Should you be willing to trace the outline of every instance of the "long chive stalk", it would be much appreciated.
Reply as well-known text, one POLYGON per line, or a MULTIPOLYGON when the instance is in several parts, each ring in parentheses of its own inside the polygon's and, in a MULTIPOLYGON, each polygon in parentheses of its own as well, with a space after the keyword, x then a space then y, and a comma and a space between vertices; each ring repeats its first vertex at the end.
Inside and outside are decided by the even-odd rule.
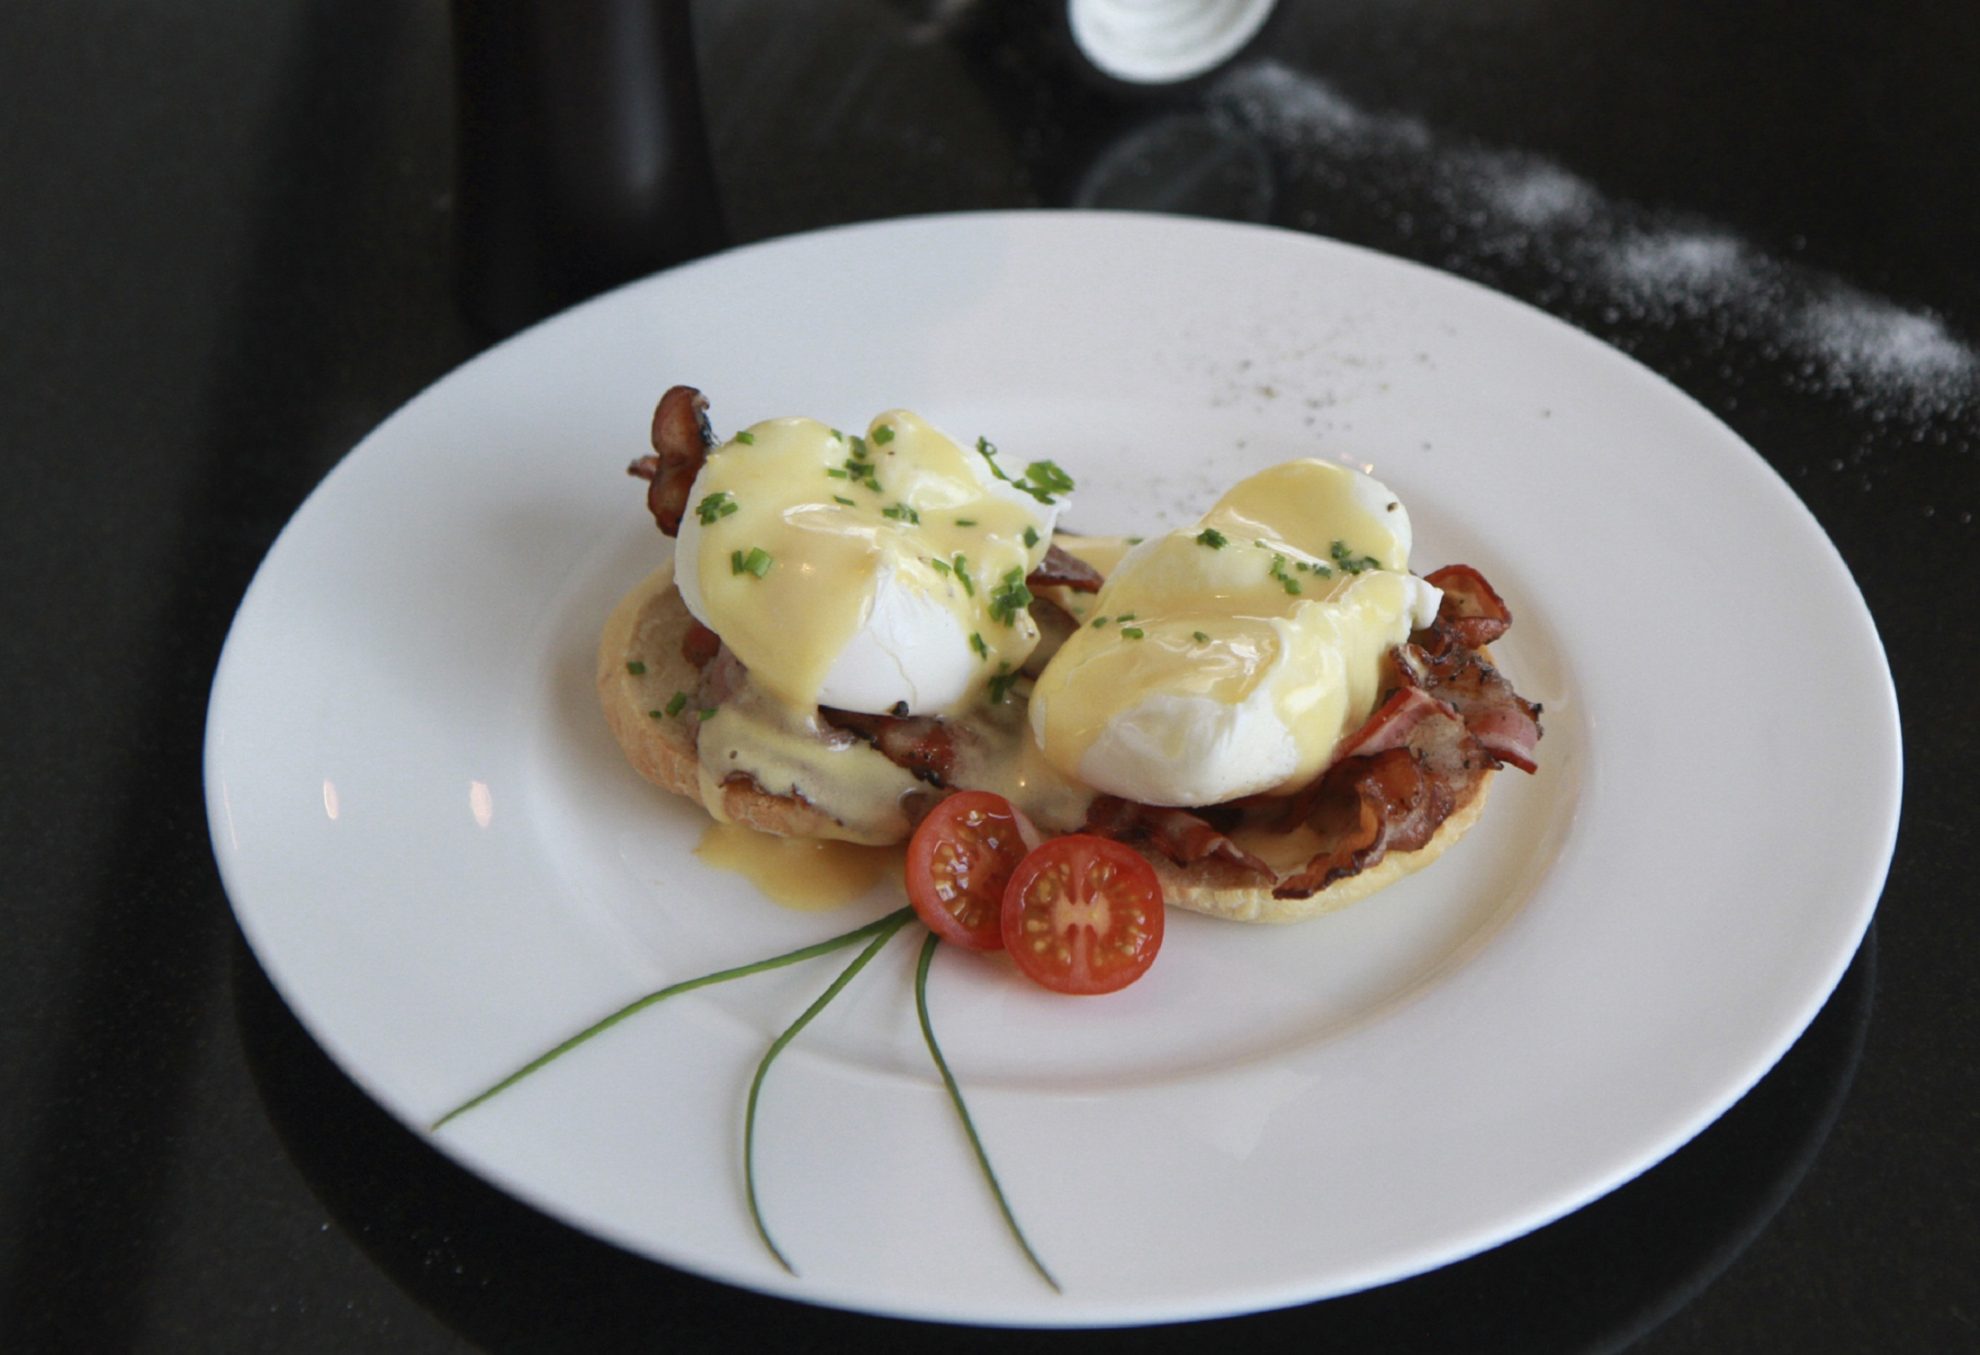
POLYGON ((838 936, 779 955, 676 983, 634 1000, 540 1055, 434 1121, 428 1132, 436 1131, 455 1118, 476 1107, 614 1025, 667 998, 712 985, 776 969, 831 952, 880 933, 890 938, 912 914, 911 908, 904 907, 893 913, 838 936))
POLYGON ((761 1088, 771 1063, 805 1026, 834 999, 913 915, 912 908, 904 908, 864 930, 872 933, 872 939, 825 991, 772 1043, 759 1064, 749 1089, 745 1115, 744 1148, 745 1181, 750 1213, 761 1240, 788 1272, 796 1276, 795 1267, 771 1237, 760 1209, 753 1168, 753 1153, 756 1113, 761 1088))
POLYGON ((939 944, 939 937, 931 930, 920 953, 916 974, 915 991, 917 1010, 924 1040, 959 1117, 992 1194, 1012 1236, 1034 1269, 1055 1292, 1063 1293, 1061 1286, 1029 1244, 1004 1193, 965 1103, 958 1084, 941 1052, 931 1022, 927 998, 927 980, 933 957, 939 944))

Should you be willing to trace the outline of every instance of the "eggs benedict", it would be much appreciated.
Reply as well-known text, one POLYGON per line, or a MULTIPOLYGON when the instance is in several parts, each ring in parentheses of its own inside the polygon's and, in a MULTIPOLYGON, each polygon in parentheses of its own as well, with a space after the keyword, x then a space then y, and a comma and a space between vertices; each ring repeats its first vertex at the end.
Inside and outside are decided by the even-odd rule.
POLYGON ((1168 902, 1242 920, 1292 920, 1342 905, 1433 859, 1477 818, 1491 774, 1507 762, 1531 771, 1539 709, 1518 697, 1483 652, 1511 621, 1491 586, 1465 566, 1413 575, 1408 513, 1378 480, 1333 462, 1303 459, 1258 472, 1231 489, 1195 524, 1117 551, 1056 532, 1074 485, 1051 460, 1006 468, 989 442, 962 443, 907 410, 887 411, 854 435, 804 417, 762 421, 718 444, 698 392, 677 386, 655 411, 654 454, 637 463, 656 522, 679 539, 674 557, 622 600, 601 636, 597 682, 609 723, 636 769, 724 818, 780 835, 899 842, 944 794, 960 789, 996 791, 1048 834, 1089 832, 1130 844, 1159 868, 1168 902))

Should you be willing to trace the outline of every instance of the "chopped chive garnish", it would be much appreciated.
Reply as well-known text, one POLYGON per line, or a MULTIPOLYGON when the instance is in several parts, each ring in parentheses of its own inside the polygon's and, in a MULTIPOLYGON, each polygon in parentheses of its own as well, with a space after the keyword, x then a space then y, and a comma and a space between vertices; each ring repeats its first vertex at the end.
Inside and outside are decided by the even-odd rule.
POLYGON ((718 712, 718 708, 712 707, 704 707, 698 709, 698 714, 700 719, 705 722, 715 717, 718 712))
POLYGON ((639 660, 628 660, 625 665, 626 671, 630 674, 636 676, 644 675, 647 670, 645 664, 639 660))
POLYGON ((1138 640, 1144 638, 1144 631, 1136 627, 1122 627, 1119 633, 1125 637, 1138 640))
POLYGON ((686 705, 689 698, 685 691, 676 691, 665 707, 664 713, 670 717, 677 716, 686 705))
POLYGON ((829 430, 832 438, 836 441, 843 443, 844 437, 840 430, 833 428, 829 430))
POLYGON ((827 468, 825 473, 831 477, 839 479, 848 479, 848 472, 842 468, 834 467, 832 468, 827 468))
POLYGON ((1023 540, 1027 548, 1035 548, 1040 538, 1034 527, 1028 526, 1024 529, 1023 540))
POLYGON ((1358 574, 1367 570, 1381 568, 1379 560, 1370 555, 1354 556, 1345 542, 1340 540, 1335 540, 1330 547, 1330 554, 1336 565, 1349 574, 1358 574))
POLYGON ((887 518, 911 524, 919 524, 920 520, 917 511, 910 506, 903 503, 896 503, 882 510, 882 515, 887 518))
POLYGON ((1197 643, 1207 643, 1210 637, 1204 631, 1198 630, 1193 632, 1193 637, 1197 643))
POLYGON ((844 496, 834 495, 833 497, 835 502, 842 505, 851 506, 855 506, 855 501, 844 496))
POLYGON ((772 565, 772 555, 761 547, 751 547, 746 556, 740 551, 732 552, 732 572, 737 573, 747 572, 760 579, 766 576, 772 565))
POLYGON ((1106 626, 1110 620, 1109 616, 1103 615, 1095 617, 1091 624, 1095 628, 1100 628, 1106 626))
POLYGON ((652 709, 647 712, 648 718, 657 719, 663 718, 663 712, 658 709, 652 709))
POLYGON ((716 491, 705 497, 697 507, 697 515, 702 525, 711 525, 719 518, 728 516, 738 511, 739 506, 728 491, 716 491))
POLYGON ((745 445, 752 445, 756 442, 753 434, 747 431, 739 431, 735 436, 735 441, 745 445))
POLYGON ((1055 1292, 1064 1291, 1034 1251, 1019 1226, 1014 1213, 1003 1191, 963 1099, 961 1091, 942 1054, 932 1027, 927 994, 929 969, 939 943, 938 935, 931 930, 922 947, 916 970, 915 989, 917 1012, 926 1045, 1010 1233, 1032 1266, 1055 1292))
POLYGON ((1075 487, 1072 479, 1051 460, 1041 460, 1027 464, 1024 477, 1011 482, 1014 487, 1030 495, 1041 503, 1050 504, 1056 501, 1056 495, 1069 492, 1075 487))
POLYGON ((880 445, 885 445, 893 440, 895 435, 894 430, 890 425, 882 424, 874 429, 872 435, 873 442, 880 445))
POLYGON ((1228 539, 1225 535, 1213 528, 1205 528, 1195 539, 1200 544, 1213 549, 1220 549, 1228 544, 1228 539))
POLYGON ((854 458, 859 459, 865 459, 868 455, 868 447, 865 439, 859 435, 853 435, 850 441, 851 450, 854 458))
POLYGON ((976 443, 976 449, 985 460, 994 477, 998 480, 1008 482, 1009 477, 996 462, 997 448, 987 438, 979 436, 976 443))
POLYGON ((1006 699, 1010 686, 1015 683, 1019 675, 1010 671, 1009 663, 1003 663, 996 674, 991 677, 988 685, 989 699, 992 704, 1002 704, 1006 699))
POLYGON ((1027 468, 1027 476, 1040 487, 1056 493, 1069 492, 1075 488, 1075 484, 1071 477, 1050 460, 1043 460, 1029 464, 1027 468))
POLYGON ((1125 623, 1136 619, 1136 613, 1128 612, 1119 615, 1116 619, 1118 622, 1125 623))
POLYGON ((972 527, 978 524, 975 519, 961 518, 955 519, 955 525, 959 527, 972 527))
POLYGON ((979 436, 975 448, 984 458, 995 478, 1006 482, 1042 503, 1050 504, 1056 501, 1055 495, 1071 492, 1075 487, 1073 479, 1050 460, 1035 461, 1027 465, 1024 475, 1013 481, 996 462, 997 448, 984 437, 979 436))
POLYGON ((1274 552, 1269 572, 1273 578, 1279 582, 1286 593, 1290 595, 1296 595, 1302 593, 1302 586, 1299 581, 1286 571, 1287 556, 1274 552))
POLYGON ((927 561, 937 572, 945 576, 950 574, 952 568, 948 562, 938 558, 931 558, 927 561))
POLYGON ((970 639, 971 648, 982 658, 987 660, 989 656, 988 646, 979 632, 972 632, 970 639))
POLYGON ((968 571, 968 564, 966 556, 959 553, 954 558, 953 563, 956 576, 963 586, 967 596, 974 596, 975 588, 968 571))
POLYGON ((999 587, 992 593, 990 603, 990 614, 993 619, 1007 626, 1013 625, 1017 614, 1029 607, 1033 597, 1025 583, 1023 571, 1014 567, 1006 572, 999 587))

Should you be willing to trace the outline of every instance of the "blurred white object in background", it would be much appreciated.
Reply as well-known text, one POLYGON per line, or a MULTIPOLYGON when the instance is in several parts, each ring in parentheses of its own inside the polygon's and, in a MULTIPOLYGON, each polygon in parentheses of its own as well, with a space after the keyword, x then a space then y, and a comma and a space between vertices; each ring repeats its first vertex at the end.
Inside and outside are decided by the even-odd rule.
POLYGON ((1068 22, 1073 39, 1083 55, 1103 74, 1120 81, 1139 84, 1165 84, 1190 80, 1213 70, 1241 50, 1258 33, 1275 7, 1276 0, 1068 0, 1068 22))

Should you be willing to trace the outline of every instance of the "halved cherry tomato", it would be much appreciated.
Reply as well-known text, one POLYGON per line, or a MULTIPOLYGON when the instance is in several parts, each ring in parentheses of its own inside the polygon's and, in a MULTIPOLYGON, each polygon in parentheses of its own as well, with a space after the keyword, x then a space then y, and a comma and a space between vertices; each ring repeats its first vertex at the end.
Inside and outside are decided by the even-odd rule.
POLYGON ((1070 835, 1050 840, 1027 856, 1012 876, 1003 898, 1002 920, 1003 943, 1020 969, 1043 986, 1062 993, 1095 994, 1117 991, 1139 978, 1153 962, 1164 938, 1164 906, 1160 883, 1152 866, 1133 849, 1115 841, 1091 835, 1070 835))
POLYGON ((1002 948, 1001 908, 1007 882, 1037 836, 1024 816, 1003 797, 989 792, 969 791, 952 794, 937 805, 919 825, 908 846, 905 877, 908 896, 918 915, 939 937, 973 950, 992 951, 1002 948))

